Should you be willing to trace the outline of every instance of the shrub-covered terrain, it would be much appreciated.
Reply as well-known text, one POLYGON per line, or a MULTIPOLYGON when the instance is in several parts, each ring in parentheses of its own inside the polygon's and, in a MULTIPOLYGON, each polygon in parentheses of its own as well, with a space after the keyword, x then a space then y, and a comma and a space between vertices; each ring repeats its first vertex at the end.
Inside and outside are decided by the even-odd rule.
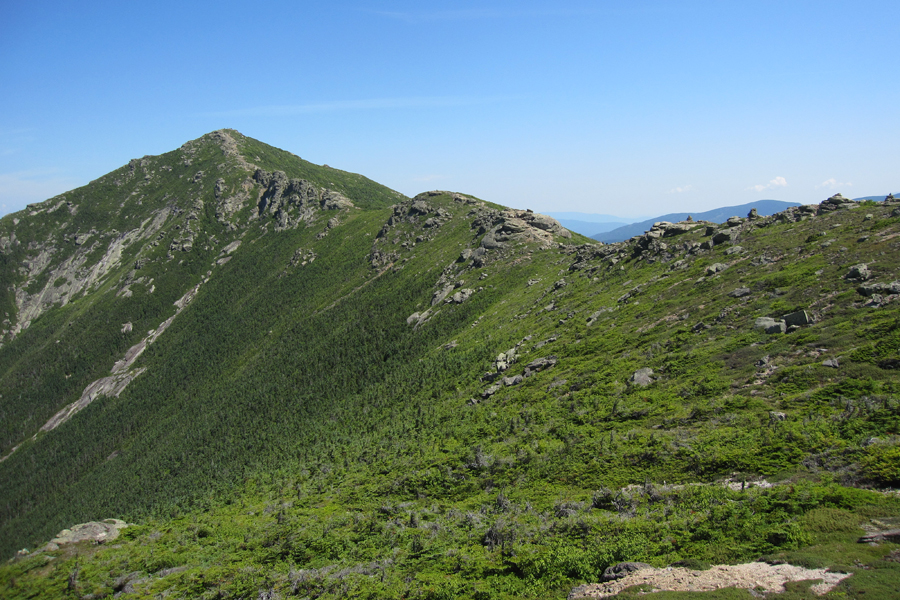
MULTIPOLYGON (((0 352, 0 548, 10 562, 0 568, 3 597, 286 597, 559 598, 621 560, 700 566, 760 559, 854 572, 830 595, 883 594, 900 585, 894 542, 858 543, 860 535, 897 526, 900 500, 889 490, 900 483, 900 259, 900 204, 834 199, 767 217, 734 218, 727 223, 662 224, 627 242, 602 246, 561 229, 552 219, 449 192, 428 192, 410 200, 361 176, 315 165, 229 130, 210 134, 163 156, 141 158, 87 186, 0 219, 1 339, 0 352), (61 528, 111 517, 133 523, 113 542, 44 546, 61 528)), ((812 597, 796 584, 787 595, 812 597)))

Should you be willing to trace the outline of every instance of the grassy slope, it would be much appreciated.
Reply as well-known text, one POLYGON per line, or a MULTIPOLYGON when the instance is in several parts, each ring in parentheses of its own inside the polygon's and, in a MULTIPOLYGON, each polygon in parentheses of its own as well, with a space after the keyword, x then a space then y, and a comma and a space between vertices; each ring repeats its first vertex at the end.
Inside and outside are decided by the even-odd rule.
MULTIPOLYGON (((120 548, 85 549, 79 589, 82 593, 111 591, 118 576, 182 566, 187 570, 149 579, 140 590, 245 596, 271 587, 283 594, 460 597, 546 596, 593 578, 609 563, 629 558, 664 565, 676 560, 738 561, 778 552, 805 552, 829 563, 848 565, 828 544, 846 544, 861 520, 897 515, 897 502, 876 493, 843 488, 833 481, 896 484, 897 373, 877 365, 898 355, 897 307, 858 308, 853 284, 841 279, 849 264, 871 261, 879 282, 897 279, 895 238, 900 222, 879 205, 746 232, 740 241, 745 253, 726 256, 724 247, 688 256, 677 247, 704 239, 699 231, 668 241, 672 260, 608 262, 574 254, 575 248, 514 248, 479 270, 454 262, 462 247, 479 243, 466 205, 433 197, 428 201, 456 215, 430 240, 404 251, 389 238, 414 239, 422 225, 399 225, 387 238, 400 259, 379 276, 366 257, 389 210, 356 211, 321 241, 316 228, 278 233, 256 230, 142 360, 153 376, 138 378, 120 399, 99 400, 77 417, 2 465, 15 506, 2 523, 15 545, 46 538, 70 523, 118 515, 141 523, 120 548), (559 364, 475 404, 493 358, 530 335, 512 375, 533 358, 554 354, 559 364), (436 279, 452 262, 454 278, 484 288, 464 304, 450 306, 414 332, 405 317, 428 306, 436 279), (769 336, 751 329, 755 316, 780 316, 799 307, 819 312, 819 323, 786 336, 769 336), (795 485, 743 492, 670 484, 709 481, 731 474, 794 479, 795 485), (816 509, 845 510, 853 522, 841 540, 821 542, 816 509), (631 372, 652 366, 659 380, 646 389, 627 385, 631 372), (314 250, 320 258, 302 268, 287 266, 296 249, 314 250), (714 261, 732 264, 716 277, 703 277, 714 261), (766 356, 778 369, 762 375, 754 363, 766 356), (741 300, 727 294, 740 285, 753 292, 741 300), (828 356, 840 356, 840 370, 820 365, 828 356), (602 307, 610 309, 589 326, 586 318, 602 307), (59 460, 72 447, 81 449, 76 460, 59 460), (786 412, 786 421, 771 421, 771 410, 786 412), (684 257, 686 268, 672 269, 673 260, 684 257), (536 341, 558 338, 537 350, 536 341)), ((44 568, 39 557, 8 567, 1 581, 19 592, 64 586, 75 558, 64 552, 57 563, 44 568)), ((857 553, 864 562, 878 561, 891 545, 857 553)))

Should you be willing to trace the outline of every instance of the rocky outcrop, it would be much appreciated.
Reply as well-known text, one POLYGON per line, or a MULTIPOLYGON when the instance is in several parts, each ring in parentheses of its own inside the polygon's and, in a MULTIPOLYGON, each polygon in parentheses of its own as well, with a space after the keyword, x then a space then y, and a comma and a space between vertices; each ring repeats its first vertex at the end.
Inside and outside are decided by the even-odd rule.
POLYGON ((154 213, 143 221, 139 227, 124 233, 112 231, 105 234, 111 238, 99 260, 90 264, 87 260, 104 246, 101 235, 75 234, 71 242, 78 247, 74 252, 51 268, 53 257, 61 251, 56 242, 48 241, 35 247, 19 271, 24 277, 20 284, 14 287, 16 307, 16 322, 9 333, 10 340, 29 326, 31 322, 53 306, 64 306, 80 294, 89 292, 120 265, 125 252, 135 244, 150 238, 159 232, 172 212, 167 207, 154 213), (47 284, 33 293, 27 292, 33 281, 45 276, 47 284), (80 235, 83 241, 81 245, 75 244, 80 235), (49 275, 44 273, 50 267, 49 275), (85 245, 92 238, 92 243, 85 245))
POLYGON ((554 242, 554 236, 566 238, 571 238, 571 233, 560 225, 555 219, 529 210, 517 210, 509 209, 501 211, 490 210, 473 221, 472 228, 477 228, 479 234, 484 234, 481 243, 481 247, 487 250, 491 250, 503 248, 510 242, 526 242, 539 243, 547 247, 554 242))
POLYGON ((819 215, 838 210, 854 207, 858 204, 850 199, 843 197, 841 193, 837 193, 820 204, 816 214, 819 215))
POLYGON ((101 522, 89 522, 76 525, 61 531, 49 542, 47 550, 54 550, 61 546, 87 541, 101 543, 115 540, 120 535, 120 530, 128 527, 127 522, 117 519, 107 519, 101 522), (52 548, 53 544, 57 548, 52 548))
POLYGON ((649 255, 662 255, 668 248, 668 244, 662 240, 687 233, 702 225, 706 225, 706 222, 689 220, 676 223, 664 221, 654 223, 652 227, 642 235, 637 237, 633 252, 635 256, 642 257, 649 255))

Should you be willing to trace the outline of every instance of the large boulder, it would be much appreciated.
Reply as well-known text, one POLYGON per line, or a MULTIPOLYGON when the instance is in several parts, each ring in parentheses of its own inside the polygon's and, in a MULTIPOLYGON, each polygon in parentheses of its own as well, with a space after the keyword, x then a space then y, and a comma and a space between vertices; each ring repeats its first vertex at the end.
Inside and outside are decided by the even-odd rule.
POLYGON ((107 519, 101 522, 89 522, 76 525, 69 529, 65 529, 59 532, 56 537, 51 540, 51 544, 59 546, 76 543, 84 541, 105 542, 116 539, 119 535, 119 531, 128 526, 126 522, 118 519, 107 519))
POLYGON ((638 386, 645 387, 649 385, 654 381, 652 377, 655 374, 651 368, 646 367, 636 370, 630 378, 631 383, 638 386))
POLYGON ((866 264, 857 264, 849 268, 848 272, 845 276, 845 279, 851 280, 864 281, 868 280, 872 276, 866 264))
POLYGON ((813 322, 812 317, 804 310, 794 312, 783 316, 784 321, 788 327, 808 325, 813 322))
POLYGON ((720 263, 715 263, 707 267, 706 271, 706 275, 709 276, 714 275, 727 269, 727 265, 720 263))
POLYGON ((785 333, 787 326, 784 320, 780 320, 776 321, 775 319, 768 317, 760 317, 755 320, 754 327, 756 329, 763 329, 768 334, 785 333))

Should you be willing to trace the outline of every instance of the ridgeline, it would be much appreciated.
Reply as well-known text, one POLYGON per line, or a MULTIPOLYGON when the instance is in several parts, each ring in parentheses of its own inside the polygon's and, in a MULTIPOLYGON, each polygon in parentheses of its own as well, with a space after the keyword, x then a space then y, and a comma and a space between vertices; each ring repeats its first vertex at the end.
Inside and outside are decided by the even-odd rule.
POLYGON ((143 157, 81 188, 0 219, 0 549, 9 562, 0 568, 0 594, 4 597, 403 598, 560 598, 622 561, 696 567, 764 560, 853 572, 832 593, 877 597, 900 583, 894 528, 900 523, 900 500, 889 489, 900 484, 900 202, 853 202, 840 196, 766 216, 733 217, 724 223, 661 223, 625 242, 603 245, 568 231, 551 218, 452 192, 427 192, 410 199, 361 176, 306 161, 228 129, 206 135, 164 155, 143 157), (105 519, 125 521, 92 525, 93 538, 56 536, 64 528, 105 519))

